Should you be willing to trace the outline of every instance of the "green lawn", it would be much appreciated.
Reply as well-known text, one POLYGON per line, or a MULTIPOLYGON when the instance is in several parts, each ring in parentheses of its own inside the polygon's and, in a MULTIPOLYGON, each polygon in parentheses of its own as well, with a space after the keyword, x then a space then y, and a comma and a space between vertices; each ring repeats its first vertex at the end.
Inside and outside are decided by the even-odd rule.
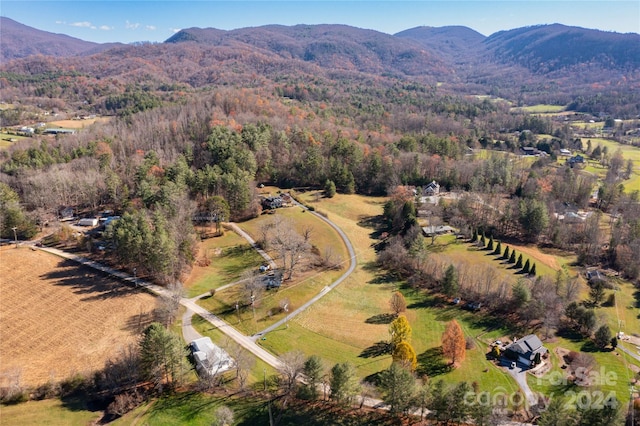
POLYGON ((629 400, 629 385, 633 374, 626 364, 637 363, 621 351, 591 351, 590 344, 581 339, 558 338, 556 342, 550 343, 545 341, 545 346, 550 350, 550 357, 553 367, 551 371, 539 378, 531 375, 527 377, 530 388, 535 392, 539 392, 548 396, 556 396, 567 395, 566 392, 572 392, 576 395, 580 392, 588 392, 590 397, 597 398, 596 392, 602 392, 605 397, 612 395, 623 404, 627 404, 629 400), (589 376, 595 378, 592 386, 575 386, 565 379, 566 375, 565 370, 560 368, 563 363, 555 351, 556 347, 578 352, 587 350, 595 359, 596 365, 589 376))
POLYGON ((248 269, 257 269, 264 260, 244 239, 232 231, 226 230, 223 236, 207 239, 202 242, 200 247, 201 253, 200 258, 206 257, 211 263, 207 266, 201 266, 195 265, 189 278, 184 285, 189 298, 199 295, 239 279, 244 271, 248 269))
POLYGON ((16 405, 0 406, 0 424, 4 425, 21 426, 43 425, 52 426, 83 425, 93 424, 99 420, 102 416, 102 412, 89 411, 85 401, 78 399, 65 399, 65 401, 58 399, 49 399, 51 400, 34 401, 30 401, 16 405))
POLYGON ((216 418, 216 411, 219 407, 226 406, 233 411, 234 425, 249 425, 268 424, 269 420, 266 402, 250 395, 231 395, 223 396, 192 392, 184 392, 176 394, 164 396, 139 408, 110 424, 117 426, 132 425, 130 424, 161 426, 185 425, 192 426, 211 426, 216 418))
MULTIPOLYGON (((619 148, 625 161, 629 159, 634 162, 634 172, 632 178, 622 182, 627 192, 630 192, 636 190, 640 190, 640 148, 630 145, 620 144, 611 140, 600 138, 583 138, 583 144, 586 149, 587 140, 591 141, 592 150, 595 149, 599 144, 602 148, 607 147, 609 156, 612 156, 619 148)), ((605 174, 607 169, 599 169, 604 171, 605 174)), ((626 167, 626 163, 625 165, 622 167, 626 167)))

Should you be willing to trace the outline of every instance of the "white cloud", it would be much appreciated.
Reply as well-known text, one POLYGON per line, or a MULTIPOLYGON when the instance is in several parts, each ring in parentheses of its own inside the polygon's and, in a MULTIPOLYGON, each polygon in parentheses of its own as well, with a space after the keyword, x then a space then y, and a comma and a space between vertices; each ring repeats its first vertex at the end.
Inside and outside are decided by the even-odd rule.
POLYGON ((90 22, 86 21, 82 21, 80 22, 74 22, 69 24, 69 25, 74 27, 91 28, 95 28, 90 22))
POLYGON ((57 24, 62 25, 66 25, 66 23, 67 22, 58 20, 54 22, 57 24))
POLYGON ((177 32, 181 31, 181 28, 170 28, 170 29, 173 33, 177 33, 177 32))
POLYGON ((125 28, 127 29, 131 29, 135 30, 140 27, 140 23, 132 23, 127 20, 125 24, 125 28))
POLYGON ((156 26, 152 25, 146 25, 145 27, 147 30, 154 31, 156 30, 156 26))
POLYGON ((103 25, 99 27, 99 29, 105 31, 109 31, 114 29, 114 27, 112 27, 105 25, 103 25))

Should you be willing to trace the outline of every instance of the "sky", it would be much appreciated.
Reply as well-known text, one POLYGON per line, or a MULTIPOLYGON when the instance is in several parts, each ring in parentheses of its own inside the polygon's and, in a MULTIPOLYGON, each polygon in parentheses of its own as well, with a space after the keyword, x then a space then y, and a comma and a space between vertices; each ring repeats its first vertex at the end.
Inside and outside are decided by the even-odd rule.
POLYGON ((487 36, 499 31, 534 25, 558 23, 573 26, 625 33, 631 32, 640 33, 640 0, 499 0, 495 1, 477 0, 389 0, 385 1, 299 0, 280 1, 164 0, 113 1, 97 0, 71 1, 49 0, 0 0, 0 15, 41 30, 68 35, 92 42, 162 42, 181 29, 191 27, 212 28, 227 30, 272 24, 290 25, 303 24, 344 24, 393 34, 417 26, 436 27, 458 25, 469 27, 487 36))

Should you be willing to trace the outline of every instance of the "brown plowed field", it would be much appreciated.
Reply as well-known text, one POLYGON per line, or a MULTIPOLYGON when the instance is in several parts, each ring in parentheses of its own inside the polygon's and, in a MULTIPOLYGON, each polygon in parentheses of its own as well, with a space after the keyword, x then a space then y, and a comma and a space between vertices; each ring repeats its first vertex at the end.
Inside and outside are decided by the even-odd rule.
POLYGON ((135 290, 116 280, 103 276, 91 269, 47 253, 24 247, 5 246, 0 249, 0 386, 6 386, 19 375, 21 385, 31 386, 64 379, 76 373, 87 373, 103 367, 106 360, 115 357, 119 350, 131 342, 135 342, 140 330, 148 323, 150 315, 156 305, 156 299, 149 294, 135 290))

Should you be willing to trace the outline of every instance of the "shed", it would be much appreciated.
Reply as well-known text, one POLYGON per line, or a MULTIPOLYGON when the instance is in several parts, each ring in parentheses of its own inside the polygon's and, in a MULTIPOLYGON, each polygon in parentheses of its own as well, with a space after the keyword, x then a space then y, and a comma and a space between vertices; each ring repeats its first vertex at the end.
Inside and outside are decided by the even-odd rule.
POLYGON ((97 226, 99 221, 98 220, 97 218, 82 218, 84 219, 80 219, 77 224, 78 226, 93 227, 97 226))

